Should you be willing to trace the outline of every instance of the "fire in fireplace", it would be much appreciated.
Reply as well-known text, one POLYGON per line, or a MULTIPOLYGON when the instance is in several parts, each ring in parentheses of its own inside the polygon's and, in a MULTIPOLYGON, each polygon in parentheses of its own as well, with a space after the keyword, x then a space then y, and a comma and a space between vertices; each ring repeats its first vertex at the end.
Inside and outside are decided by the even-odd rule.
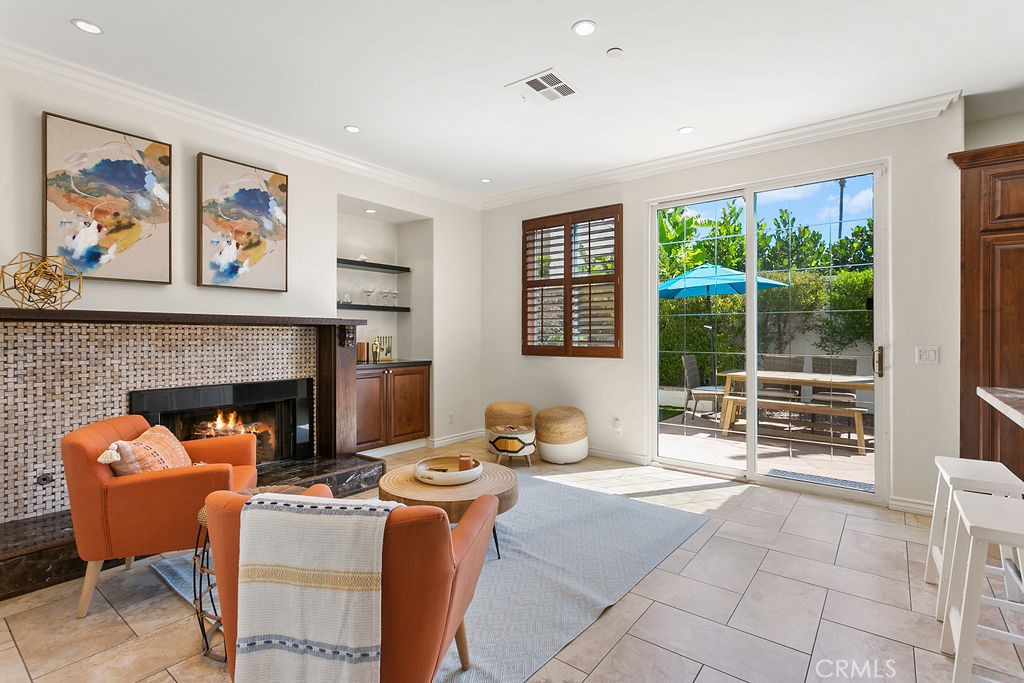
POLYGON ((312 379, 302 379, 138 391, 130 392, 129 399, 131 413, 143 414, 151 424, 163 424, 180 440, 199 439, 253 432, 257 441, 257 463, 265 463, 282 460, 311 458, 312 379))
POLYGON ((275 436, 276 410, 247 409, 232 410, 226 412, 218 407, 215 418, 207 420, 196 420, 192 426, 190 439, 198 439, 252 433, 257 437, 257 462, 264 462, 280 459, 275 456, 276 447, 275 436))

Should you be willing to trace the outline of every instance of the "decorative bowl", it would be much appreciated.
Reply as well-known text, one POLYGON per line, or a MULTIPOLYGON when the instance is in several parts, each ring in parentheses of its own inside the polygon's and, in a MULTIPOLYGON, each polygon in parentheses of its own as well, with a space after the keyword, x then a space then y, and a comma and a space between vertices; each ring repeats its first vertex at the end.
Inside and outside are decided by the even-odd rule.
POLYGON ((459 471, 459 458, 455 456, 441 456, 418 461, 414 467, 414 475, 417 480, 427 484, 442 486, 458 485, 474 481, 482 475, 483 471, 482 463, 473 458, 473 467, 468 470, 459 471))

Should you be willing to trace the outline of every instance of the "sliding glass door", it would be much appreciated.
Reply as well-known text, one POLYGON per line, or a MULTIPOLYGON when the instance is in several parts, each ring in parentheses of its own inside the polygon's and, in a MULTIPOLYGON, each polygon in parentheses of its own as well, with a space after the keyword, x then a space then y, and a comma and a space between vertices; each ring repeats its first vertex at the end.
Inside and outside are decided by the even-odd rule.
POLYGON ((741 287, 719 286, 719 278, 742 284, 746 262, 746 204, 743 195, 732 195, 664 208, 657 212, 659 238, 658 257, 659 279, 659 454, 666 459, 693 463, 718 471, 747 471, 746 447, 742 439, 725 437, 719 427, 722 389, 719 372, 744 368, 746 304, 741 287))
POLYGON ((658 289, 658 460, 711 470, 815 483, 856 491, 874 493, 876 436, 881 426, 875 399, 881 379, 873 373, 874 351, 877 346, 875 314, 875 173, 861 173, 791 185, 748 188, 725 197, 704 198, 657 207, 659 284, 658 289))

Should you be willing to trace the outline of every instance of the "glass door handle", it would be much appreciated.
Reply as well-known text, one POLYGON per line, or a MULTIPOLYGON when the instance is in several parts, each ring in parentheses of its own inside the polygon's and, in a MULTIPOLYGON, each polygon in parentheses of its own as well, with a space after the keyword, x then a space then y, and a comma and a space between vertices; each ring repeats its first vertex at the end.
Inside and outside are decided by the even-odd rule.
POLYGON ((872 368, 877 377, 882 378, 884 375, 884 347, 880 345, 875 351, 872 358, 872 368))

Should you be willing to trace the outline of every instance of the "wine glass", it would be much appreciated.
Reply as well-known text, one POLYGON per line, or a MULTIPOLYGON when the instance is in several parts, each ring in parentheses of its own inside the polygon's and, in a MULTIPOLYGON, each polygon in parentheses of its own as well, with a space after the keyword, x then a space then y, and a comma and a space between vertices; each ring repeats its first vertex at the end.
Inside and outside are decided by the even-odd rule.
POLYGON ((398 307, 398 302, 399 292, 396 288, 392 293, 393 300, 394 302, 394 306, 398 307))
POLYGON ((344 304, 350 304, 352 303, 352 299, 351 294, 347 291, 343 293, 342 302, 344 304))
POLYGON ((370 306, 370 300, 371 296, 377 289, 373 287, 367 287, 362 290, 366 297, 366 304, 370 306))
POLYGON ((389 288, 385 288, 380 291, 380 297, 381 305, 387 306, 390 295, 391 290, 389 288))

